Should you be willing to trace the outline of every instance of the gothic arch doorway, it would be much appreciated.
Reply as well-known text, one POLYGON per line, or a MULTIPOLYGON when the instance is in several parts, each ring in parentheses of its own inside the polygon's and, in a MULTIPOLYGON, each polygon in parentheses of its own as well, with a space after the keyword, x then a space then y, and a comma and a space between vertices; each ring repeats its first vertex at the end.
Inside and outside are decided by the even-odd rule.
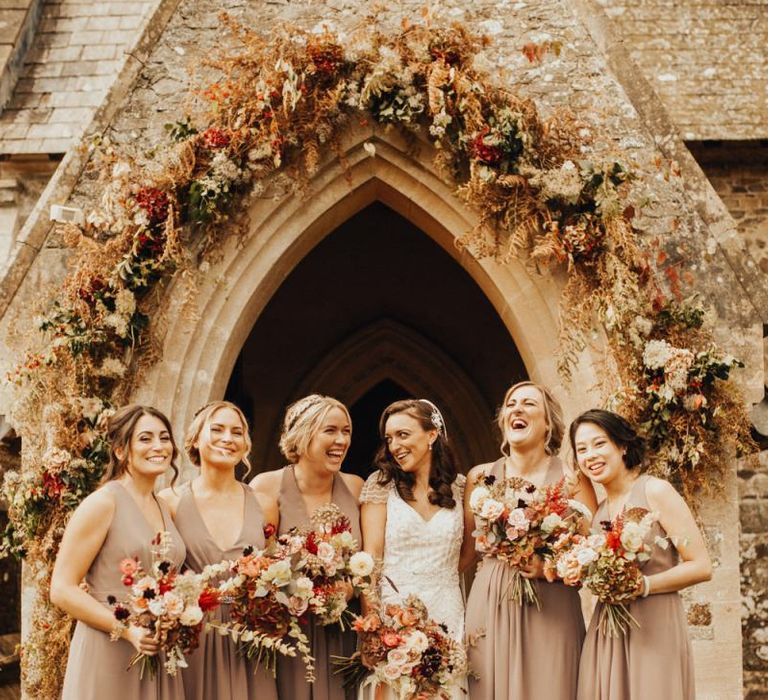
MULTIPOLYGON (((401 315, 386 313, 387 303, 380 304, 380 315, 401 322, 457 358, 474 380, 485 400, 488 421, 507 382, 526 375, 553 388, 569 416, 579 410, 595 382, 595 352, 589 347, 575 370, 571 387, 564 386, 557 371, 558 301, 562 280, 555 276, 536 275, 518 261, 479 260, 456 248, 455 241, 477 222, 476 214, 467 208, 435 169, 432 148, 425 141, 416 146, 397 133, 360 125, 350 127, 340 148, 344 161, 329 153, 303 196, 255 198, 249 206, 249 231, 229 238, 218 260, 195 280, 195 306, 190 314, 188 285, 180 278, 168 290, 160 326, 166 327, 162 361, 145 374, 133 397, 157 406, 171 415, 175 430, 182 435, 199 406, 226 394, 240 401, 251 412, 258 440, 273 440, 279 419, 262 413, 259 396, 271 396, 279 413, 292 397, 290 388, 279 401, 269 387, 276 382, 296 388, 307 370, 345 339, 374 320, 353 315, 340 300, 357 298, 353 293, 340 296, 329 317, 326 303, 315 303, 341 278, 338 261, 350 261, 351 249, 341 246, 302 294, 285 317, 266 334, 264 324, 303 266, 316 259, 327 240, 338 239, 356 221, 361 235, 347 237, 347 243, 365 237, 378 217, 357 218, 376 206, 390 212, 399 223, 378 234, 391 234, 385 249, 401 253, 379 269, 364 280, 368 287, 383 280, 380 290, 398 289, 405 269, 412 271, 406 282, 428 280, 401 315), (264 383, 238 385, 249 369, 241 362, 246 350, 265 348, 289 360, 278 375, 263 375, 264 383), (443 266, 425 264, 414 271, 405 261, 423 260, 423 255, 454 265, 444 278, 432 273, 443 266), (479 343, 478 323, 462 327, 460 319, 485 321, 483 328, 495 329, 493 339, 479 343), (472 297, 481 299, 482 315, 458 314, 472 297), (343 318, 348 322, 344 333, 332 339, 323 334, 343 318), (291 310, 321 309, 326 316, 303 315, 300 322, 291 310), (497 362, 477 354, 483 347, 498 349, 497 362), (374 142, 377 156, 371 158, 363 145, 374 142), (312 362, 300 361, 298 351, 313 353, 312 362), (451 298, 449 292, 463 287, 465 296, 451 298), (258 342, 253 340, 257 325, 261 330, 258 342), (432 329, 425 329, 424 319, 432 320, 432 329)), ((271 454, 257 445, 256 463, 261 469, 281 462, 275 446, 271 454)), ((365 250, 356 258, 360 263, 378 260, 365 250)))
POLYGON ((353 445, 344 468, 366 476, 377 441, 377 416, 392 399, 411 397, 432 399, 442 408, 462 469, 498 453, 492 417, 508 383, 526 376, 526 370, 512 337, 487 298, 460 264, 413 224, 381 202, 374 202, 347 220, 309 252, 279 287, 250 331, 237 361, 225 395, 245 407, 254 425, 254 465, 257 470, 274 468, 282 463, 277 448, 282 411, 289 402, 310 392, 331 393, 350 406, 355 423, 353 445))

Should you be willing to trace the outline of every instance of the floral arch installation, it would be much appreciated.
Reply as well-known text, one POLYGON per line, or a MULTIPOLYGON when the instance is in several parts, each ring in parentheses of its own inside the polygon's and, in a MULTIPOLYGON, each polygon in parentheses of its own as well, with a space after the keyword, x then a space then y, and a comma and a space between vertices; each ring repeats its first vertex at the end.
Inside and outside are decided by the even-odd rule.
MULTIPOLYGON (((309 183, 332 155, 347 168, 342 138, 353 124, 368 123, 397 132, 417 151, 419 139, 432 143, 435 168, 476 220, 455 242, 464 254, 492 265, 529 265, 533 269, 563 271, 559 370, 567 380, 594 329, 599 328, 619 379, 614 405, 645 430, 655 459, 650 467, 673 478, 690 500, 700 490, 716 490, 733 449, 750 450, 749 422, 739 393, 728 378, 738 361, 719 352, 704 324, 704 309, 665 293, 633 223, 639 205, 633 201, 633 174, 625 162, 592 151, 578 127, 578 116, 560 110, 544 120, 533 103, 496 84, 472 63, 487 41, 456 25, 421 24, 384 34, 371 20, 343 41, 332 33, 314 34, 288 25, 263 36, 222 17, 235 46, 207 64, 221 79, 199 90, 189 118, 168 127, 169 142, 139 154, 107 147, 95 154, 91 167, 104 175, 103 200, 90 212, 83 227, 66 226, 65 241, 73 248, 72 269, 39 325, 43 334, 10 378, 20 386, 14 422, 24 439, 22 474, 8 473, 2 490, 10 506, 4 551, 27 557, 40 592, 25 647, 23 672, 26 690, 34 697, 58 696, 72 621, 46 603, 50 570, 68 514, 97 484, 106 460, 105 422, 113 408, 134 395, 141 378, 160 359, 172 364, 179 358, 162 356, 162 312, 169 285, 184 285, 191 305, 197 297, 195 270, 205 273, 220 256, 228 238, 249 230, 238 205, 246 195, 284 201, 306 193, 309 183)), ((223 389, 221 375, 196 378, 223 389)), ((369 158, 378 158, 375 143, 362 145, 369 158)), ((237 332, 246 333, 244 317, 237 332)))

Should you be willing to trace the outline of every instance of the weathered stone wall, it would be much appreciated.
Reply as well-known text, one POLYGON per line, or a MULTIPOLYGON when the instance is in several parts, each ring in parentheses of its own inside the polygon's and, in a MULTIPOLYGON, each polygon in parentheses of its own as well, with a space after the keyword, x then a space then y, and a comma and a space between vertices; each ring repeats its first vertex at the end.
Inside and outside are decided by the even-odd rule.
POLYGON ((689 147, 733 218, 752 256, 768 281, 768 143, 763 141, 743 142, 717 141, 719 142, 691 143, 689 147))
POLYGON ((749 700, 768 700, 768 451, 763 451, 755 468, 745 469, 739 472, 739 481, 741 524, 741 576, 743 601, 742 624, 743 629, 744 679, 745 697, 749 700))
MULTIPOLYGON (((768 451, 763 451, 756 464, 744 464, 738 473, 741 528, 741 581, 743 600, 742 616, 745 695, 749 700, 766 700, 768 696, 768 451)), ((692 151, 737 224, 739 231, 768 284, 768 146, 757 142, 689 143, 692 151)), ((754 420, 764 448, 768 447, 768 400, 754 410, 754 420)), ((765 342, 765 364, 768 368, 768 337, 765 342)))
POLYGON ((15 242, 17 234, 34 208, 59 161, 44 155, 4 161, 0 161, 0 272, 4 269, 8 261, 10 252, 15 242))
MULTIPOLYGON (((125 52, 147 13, 154 5, 153 1, 119 0, 98 3, 46 0, 34 4, 41 19, 29 47, 23 54, 23 64, 17 68, 18 78, 13 95, 0 115, 0 154, 64 153, 76 143, 97 108, 103 101, 125 59, 125 52)), ((4 6, 0 3, 0 18, 4 6)))
POLYGON ((658 94, 685 139, 765 139, 768 135, 768 52, 768 6, 761 0, 598 0, 624 39, 627 49, 658 94))

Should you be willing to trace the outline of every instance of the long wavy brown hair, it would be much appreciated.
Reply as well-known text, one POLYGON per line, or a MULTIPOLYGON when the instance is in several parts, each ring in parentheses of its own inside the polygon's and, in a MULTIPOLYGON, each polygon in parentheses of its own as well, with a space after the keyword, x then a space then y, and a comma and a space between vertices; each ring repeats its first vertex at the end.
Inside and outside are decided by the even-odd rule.
POLYGON ((432 444, 429 483, 430 489, 429 500, 432 504, 451 509, 457 505, 453 493, 452 486, 457 476, 457 470, 454 456, 446 435, 445 425, 436 425, 432 418, 436 410, 434 404, 425 400, 407 399, 392 403, 383 412, 379 422, 379 431, 382 441, 373 463, 380 471, 380 485, 394 484, 402 499, 408 501, 414 501, 413 488, 415 484, 415 476, 402 470, 395 461, 385 441, 385 429, 388 418, 395 414, 403 413, 415 419, 425 431, 437 430, 437 438, 432 444))
POLYGON ((179 472, 176 462, 179 453, 169 419, 160 411, 154 407, 136 404, 130 404, 119 409, 109 418, 107 429, 107 438, 109 445, 109 460, 101 481, 102 484, 119 478, 128 471, 131 441, 137 424, 141 417, 146 415, 155 417, 163 423, 170 436, 172 447, 171 467, 173 474, 171 485, 177 480, 179 472), (118 452, 122 453, 122 457, 118 456, 118 452))

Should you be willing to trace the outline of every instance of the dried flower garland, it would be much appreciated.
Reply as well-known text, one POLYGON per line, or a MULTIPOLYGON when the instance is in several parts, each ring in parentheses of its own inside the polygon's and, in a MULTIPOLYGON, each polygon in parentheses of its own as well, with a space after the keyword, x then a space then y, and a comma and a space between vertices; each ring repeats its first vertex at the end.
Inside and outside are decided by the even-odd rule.
POLYGON ((543 121, 532 101, 515 96, 473 66, 473 59, 487 42, 460 26, 411 26, 392 36, 366 24, 347 49, 333 33, 313 34, 290 26, 265 37, 221 17, 241 45, 238 50, 207 62, 223 77, 198 93, 206 108, 196 117, 167 126, 171 144, 144 160, 103 148, 93 168, 106 174, 101 201, 88 216, 83 230, 68 227, 65 238, 75 251, 73 267, 56 302, 39 325, 46 337, 43 347, 31 350, 11 378, 20 386, 20 403, 14 419, 24 437, 23 476, 8 474, 3 492, 11 507, 3 551, 23 555, 38 571, 41 591, 24 665, 26 689, 36 698, 58 695, 69 622, 46 603, 49 568, 68 514, 97 483, 104 464, 103 424, 110 411, 129 396, 143 364, 153 360, 150 320, 163 283, 215 250, 224 230, 234 227, 231 205, 246 192, 276 194, 303 189, 316 171, 322 152, 340 153, 340 138, 346 126, 362 116, 382 125, 424 135, 435 146, 437 168, 456 184, 458 196, 480 213, 479 225, 457 242, 477 257, 522 258, 541 268, 566 265, 568 276, 562 299, 562 372, 567 376, 593 327, 602 323, 611 349, 625 360, 620 367, 623 391, 617 398, 626 413, 646 430, 657 458, 654 467, 680 483, 690 498, 700 489, 716 488, 730 448, 750 448, 749 425, 739 394, 727 380, 736 361, 717 353, 694 308, 659 297, 653 271, 631 225, 635 210, 628 196, 632 174, 620 162, 582 159, 586 138, 573 116, 563 110, 543 121))

